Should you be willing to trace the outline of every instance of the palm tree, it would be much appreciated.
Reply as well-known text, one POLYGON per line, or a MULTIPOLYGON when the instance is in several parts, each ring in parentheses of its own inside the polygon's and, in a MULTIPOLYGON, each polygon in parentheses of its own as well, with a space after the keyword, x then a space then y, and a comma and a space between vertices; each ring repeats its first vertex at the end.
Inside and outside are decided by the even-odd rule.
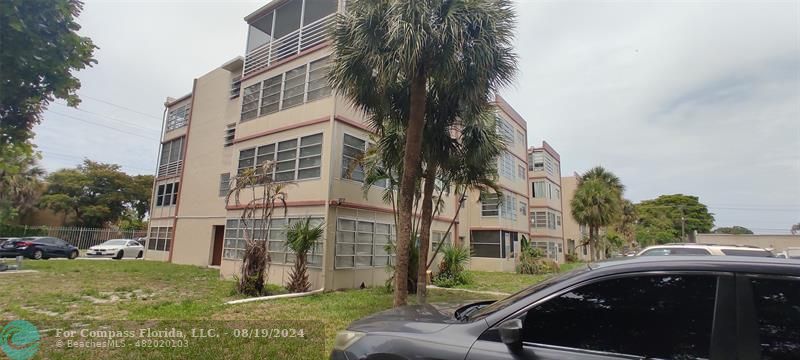
POLYGON ((618 218, 620 210, 620 204, 618 191, 599 178, 584 180, 578 187, 570 204, 572 213, 578 223, 589 226, 589 236, 588 243, 592 249, 591 256, 592 261, 598 259, 601 252, 599 244, 599 229, 604 226, 611 224, 618 218))
POLYGON ((387 0, 355 0, 348 3, 348 11, 338 17, 333 36, 334 55, 330 76, 332 85, 366 114, 380 135, 386 123, 394 121, 405 125, 405 138, 398 204, 397 266, 394 291, 394 306, 405 305, 407 296, 407 270, 412 230, 412 212, 422 159, 422 145, 428 107, 428 92, 453 92, 458 96, 454 100, 464 112, 476 114, 487 108, 489 96, 500 87, 510 83, 516 70, 516 56, 512 50, 515 15, 509 0, 427 0, 409 1, 387 0))
POLYGON ((254 169, 246 169, 236 176, 226 197, 226 206, 243 209, 239 220, 245 242, 245 247, 237 287, 237 291, 242 294, 258 296, 263 294, 271 259, 267 245, 267 239, 271 225, 271 220, 277 210, 283 210, 282 217, 286 217, 287 210, 286 197, 286 188, 291 182, 275 182, 272 175, 274 167, 273 162, 266 162, 254 169))
POLYGON ((323 222, 312 226, 310 217, 305 218, 292 224, 287 231, 287 246, 295 255, 294 266, 290 274, 289 283, 287 287, 290 292, 307 292, 310 287, 307 271, 307 253, 314 248, 315 243, 321 239, 324 232, 323 222))
POLYGON ((6 166, 0 172, 0 223, 14 218, 24 212, 33 208, 37 202, 44 189, 44 185, 42 179, 45 173, 43 169, 36 164, 37 156, 23 156, 18 157, 14 172, 8 171, 6 166))
POLYGON ((597 166, 592 168, 579 177, 578 182, 579 187, 584 181, 592 179, 598 179, 600 180, 620 194, 620 197, 624 193, 625 187, 617 176, 603 167, 601 166, 597 166))

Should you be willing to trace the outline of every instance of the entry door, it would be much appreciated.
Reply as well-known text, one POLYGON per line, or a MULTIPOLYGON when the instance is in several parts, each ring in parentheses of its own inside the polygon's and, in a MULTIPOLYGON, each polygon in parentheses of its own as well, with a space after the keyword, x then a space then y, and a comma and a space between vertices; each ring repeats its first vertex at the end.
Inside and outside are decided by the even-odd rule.
POLYGON ((224 230, 225 230, 224 226, 214 226, 214 237, 211 264, 217 266, 221 264, 224 236, 224 230))

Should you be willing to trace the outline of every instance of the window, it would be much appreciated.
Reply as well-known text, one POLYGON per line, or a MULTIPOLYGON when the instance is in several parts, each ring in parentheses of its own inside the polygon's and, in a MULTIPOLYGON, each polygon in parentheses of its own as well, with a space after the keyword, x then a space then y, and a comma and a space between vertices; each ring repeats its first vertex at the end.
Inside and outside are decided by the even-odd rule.
POLYGON ((754 302, 758 324, 759 342, 761 346, 762 359, 800 359, 800 305, 800 282, 796 280, 769 278, 751 278, 751 282, 753 289, 754 302))
POLYGON ((556 218, 556 224, 559 228, 562 224, 562 219, 561 215, 557 215, 556 218))
POLYGON ((389 264, 390 256, 386 248, 387 244, 394 241, 396 231, 394 226, 386 223, 343 218, 338 218, 337 225, 335 256, 335 268, 339 269, 344 268, 383 267, 389 264))
POLYGON ((365 175, 363 166, 361 163, 364 152, 365 151, 366 141, 357 138, 347 134, 345 134, 344 139, 342 163, 342 179, 349 179, 363 182, 365 175))
POLYGON ((230 190, 231 184, 230 173, 224 173, 220 175, 219 192, 219 196, 222 197, 227 196, 227 195, 230 190))
POLYGON ((224 147, 229 147, 233 145, 235 137, 235 132, 236 130, 235 125, 228 125, 226 128, 224 138, 224 147))
MULTIPOLYGON (((248 222, 246 227, 240 218, 226 220, 225 235, 223 250, 224 259, 239 260, 243 258, 247 239, 268 240, 268 249, 271 259, 271 263, 278 264, 292 264, 295 259, 294 254, 286 246, 287 227, 295 222, 305 220, 301 218, 273 218, 267 227, 260 219, 248 222)), ((322 248, 324 239, 319 239, 308 253, 309 267, 321 267, 323 252, 322 248)), ((316 226, 324 222, 322 217, 311 217, 311 225, 316 226)))
POLYGON ((156 206, 169 206, 177 204, 179 182, 174 183, 162 184, 158 186, 157 190, 156 201, 156 206))
POLYGON ((530 211, 530 218, 531 226, 535 228, 547 228, 547 211, 530 211))
POLYGON ((548 228, 551 229, 556 229, 556 216, 555 214, 551 212, 547 212, 548 220, 548 228))
POLYGON ((498 116, 496 116, 496 121, 497 131, 505 143, 505 145, 510 147, 514 145, 514 133, 513 126, 507 123, 505 120, 498 116))
POLYGON ((172 227, 151 227, 149 237, 147 241, 148 245, 148 250, 163 251, 169 251, 172 234, 172 227))
POLYGON ((544 169, 544 154, 540 152, 536 152, 529 154, 529 170, 532 171, 543 171, 544 169))
POLYGON ((532 193, 534 198, 545 198, 546 190, 546 185, 545 181, 536 181, 532 182, 532 193))
POLYGON ((551 241, 531 241, 531 245, 532 247, 540 249, 545 256, 549 258, 553 259, 557 261, 558 260, 557 249, 558 251, 558 246, 555 242, 551 241))
POLYGON ((514 221, 516 220, 516 209, 515 204, 517 203, 516 196, 512 193, 508 192, 504 192, 500 208, 500 214, 502 218, 514 221))
POLYGON ((481 211, 482 209, 481 216, 499 216, 499 199, 498 195, 494 193, 490 194, 482 194, 480 199, 481 203, 481 211))
POLYGON ((510 152, 506 151, 503 151, 498 158, 498 167, 500 175, 506 178, 511 180, 515 179, 514 159, 510 152))
POLYGON ((270 114, 315 100, 330 96, 331 90, 326 77, 329 66, 329 58, 326 57, 300 66, 281 74, 276 75, 261 82, 245 88, 242 103, 242 111, 241 120, 246 121, 261 116, 270 114))
POLYGON ((183 127, 187 125, 190 112, 190 107, 191 103, 190 102, 178 107, 170 110, 168 114, 165 128, 167 132, 173 130, 183 127))
POLYGON ((694 248, 677 247, 673 248, 657 248, 648 250, 641 254, 643 256, 658 256, 681 255, 711 255, 709 251, 704 249, 698 248, 694 248))
POLYGON ((522 201, 520 201, 519 204, 519 210, 521 215, 525 215, 527 212, 528 205, 526 202, 522 201))
POLYGON ((178 138, 162 144, 158 173, 158 177, 179 175, 181 168, 182 156, 184 137, 178 138))
POLYGON ((283 97, 281 105, 281 109, 285 109, 302 104, 304 101, 305 85, 306 81, 307 65, 303 65, 294 69, 290 70, 284 74, 284 82, 283 97))
POLYGON ((526 142, 526 140, 525 136, 521 131, 517 130, 516 135, 517 133, 517 141, 524 146, 526 142))
POLYGON ((326 78, 329 67, 329 58, 325 58, 314 61, 309 64, 309 70, 307 86, 306 90, 307 94, 307 101, 313 101, 330 95, 331 89, 326 78))
POLYGON ((230 99, 233 99, 240 96, 241 86, 241 75, 236 75, 238 76, 234 76, 231 80, 230 99))
POLYGON ((320 177, 321 168, 322 133, 293 139, 242 150, 239 155, 238 174, 242 174, 247 169, 256 169, 268 162, 274 162, 273 173, 267 175, 278 181, 286 181, 316 178, 320 177))
POLYGON ((523 342, 632 355, 650 358, 708 358, 715 300, 716 278, 711 276, 674 275, 657 275, 613 279, 587 285, 562 295, 532 309, 523 317, 523 342))
POLYGON ((449 232, 445 238, 445 232, 433 231, 432 230, 431 237, 431 241, 430 252, 432 253, 435 251, 439 244, 444 238, 444 243, 447 244, 451 244, 450 236, 449 232))
POLYGON ((526 170, 524 166, 520 165, 518 165, 518 177, 521 179, 525 179, 526 177, 526 170))
POLYGON ((504 258, 513 256, 514 250, 513 243, 518 239, 518 233, 514 232, 485 230, 476 230, 471 232, 470 248, 475 257, 504 258))
POLYGON ((554 170, 554 161, 551 157, 547 156, 544 156, 544 161, 545 169, 549 175, 555 175, 554 170))
POLYGON ((541 198, 556 199, 560 200, 561 196, 559 187, 554 183, 548 180, 541 180, 532 182, 532 196, 535 198, 541 198))
POLYGON ((257 117, 258 110, 259 96, 261 89, 261 83, 256 83, 256 84, 249 86, 244 89, 244 95, 242 100, 242 104, 241 121, 246 121, 257 117))

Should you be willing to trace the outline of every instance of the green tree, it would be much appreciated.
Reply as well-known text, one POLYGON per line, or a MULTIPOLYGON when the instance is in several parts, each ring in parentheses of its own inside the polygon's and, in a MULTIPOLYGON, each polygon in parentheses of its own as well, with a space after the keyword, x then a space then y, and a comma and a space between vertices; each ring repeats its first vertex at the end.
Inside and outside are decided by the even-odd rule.
POLYGON ((14 219, 24 212, 34 208, 43 190, 42 176, 44 175, 44 170, 36 165, 36 161, 38 158, 38 154, 32 156, 22 153, 9 160, 15 164, 15 169, 0 168, 0 225, 14 219))
POLYGON ((355 0, 348 3, 348 12, 339 16, 334 33, 334 58, 331 74, 332 85, 368 115, 380 135, 385 122, 393 120, 402 123, 405 129, 405 138, 398 204, 397 268, 395 273, 394 306, 405 305, 407 298, 408 265, 412 234, 412 213, 422 160, 422 144, 426 120, 428 92, 446 93, 455 89, 453 101, 459 104, 465 113, 478 114, 487 109, 489 96, 500 86, 510 83, 516 70, 516 57, 512 50, 515 15, 509 0, 430 0, 410 1, 388 0, 355 0))
POLYGON ((790 231, 792 235, 796 235, 796 234, 800 233, 800 222, 791 226, 790 231))
POLYGON ((578 187, 584 182, 588 180, 595 179, 599 180, 618 193, 621 198, 624 192, 625 188, 620 179, 614 174, 601 166, 596 166, 583 174, 579 177, 578 182, 578 187))
POLYGON ((731 227, 720 227, 713 230, 713 233, 718 234, 755 234, 751 230, 745 227, 739 226, 733 226, 731 227))
POLYGON ((127 198, 136 216, 137 220, 142 221, 146 216, 149 211, 151 203, 154 179, 154 175, 136 175, 131 177, 131 181, 127 193, 127 198))
POLYGON ((76 32, 81 28, 75 21, 82 10, 83 2, 76 0, 5 0, 0 3, 0 70, 0 129, 0 159, 6 160, 5 154, 32 153, 30 141, 33 135, 32 128, 41 121, 41 114, 48 104, 56 98, 64 99, 69 106, 77 106, 79 102, 76 92, 80 87, 80 82, 74 73, 97 62, 92 58, 96 47, 89 38, 81 36, 76 32))
MULTIPOLYGON (((85 159, 82 164, 73 169, 63 169, 49 174, 46 178, 47 190, 40 200, 39 205, 57 212, 74 215, 75 225, 90 227, 101 227, 116 223, 125 215, 126 211, 133 209, 138 203, 138 199, 148 194, 139 194, 133 195, 140 187, 135 183, 133 178, 120 170, 121 166, 114 164, 105 164, 85 159)), ((142 190, 149 193, 150 189, 142 190)))
POLYGON ((656 224, 659 234, 664 235, 665 225, 670 224, 673 239, 684 241, 686 235, 694 231, 701 233, 709 233, 714 226, 714 215, 708 211, 707 206, 699 202, 699 197, 679 194, 662 195, 655 199, 643 201, 636 205, 636 210, 639 215, 639 224, 638 229, 656 224))
POLYGON ((588 244, 591 246, 591 260, 593 261, 599 258, 602 252, 600 241, 599 232, 600 228, 610 225, 618 218, 621 211, 621 206, 620 195, 617 189, 611 186, 601 178, 583 179, 577 188, 570 205, 573 216, 579 224, 587 225, 589 232, 588 244))
POLYGON ((287 287, 289 291, 298 293, 309 291, 310 287, 307 270, 307 258, 308 252, 312 250, 316 242, 322 238, 324 231, 324 223, 312 225, 311 218, 307 217, 290 225, 287 231, 287 246, 295 255, 294 265, 290 273, 290 277, 287 287))

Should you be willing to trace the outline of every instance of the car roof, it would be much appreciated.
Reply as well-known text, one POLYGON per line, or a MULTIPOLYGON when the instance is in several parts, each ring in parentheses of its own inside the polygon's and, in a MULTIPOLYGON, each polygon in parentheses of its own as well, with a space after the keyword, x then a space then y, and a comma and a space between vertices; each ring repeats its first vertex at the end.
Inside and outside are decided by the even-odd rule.
POLYGON ((781 258, 740 256, 666 256, 660 257, 654 256, 652 257, 639 257, 619 258, 588 264, 591 270, 624 270, 628 268, 634 271, 639 271, 671 269, 683 268, 687 270, 706 270, 713 268, 719 271, 749 271, 770 270, 795 275, 800 275, 800 261, 796 260, 781 258))
POLYGON ((747 245, 731 245, 709 244, 685 243, 677 243, 673 244, 667 244, 650 246, 642 250, 669 248, 703 248, 730 249, 759 251, 766 250, 766 249, 755 246, 747 245))

